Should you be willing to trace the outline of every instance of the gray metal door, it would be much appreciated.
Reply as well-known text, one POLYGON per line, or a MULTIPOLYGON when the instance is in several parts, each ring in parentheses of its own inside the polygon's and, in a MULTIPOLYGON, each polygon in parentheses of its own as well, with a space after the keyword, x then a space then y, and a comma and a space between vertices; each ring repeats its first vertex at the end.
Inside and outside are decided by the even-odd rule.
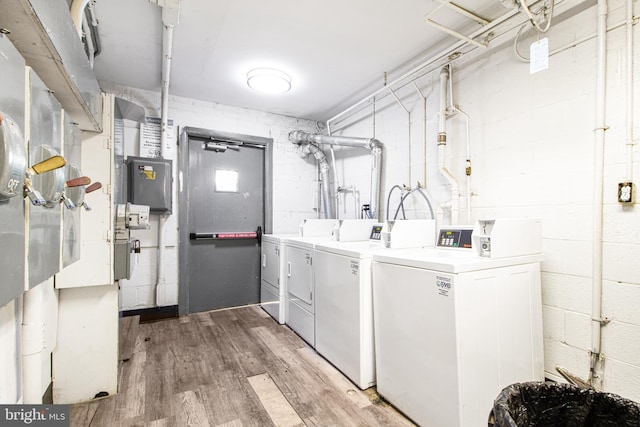
MULTIPOLYGON (((238 140, 206 140, 188 137, 187 214, 186 230, 189 236, 184 236, 187 252, 186 265, 181 265, 181 277, 188 280, 188 313, 258 303, 260 295, 260 234, 265 230, 265 145, 238 140)), ((181 293, 186 290, 181 285, 181 293)))

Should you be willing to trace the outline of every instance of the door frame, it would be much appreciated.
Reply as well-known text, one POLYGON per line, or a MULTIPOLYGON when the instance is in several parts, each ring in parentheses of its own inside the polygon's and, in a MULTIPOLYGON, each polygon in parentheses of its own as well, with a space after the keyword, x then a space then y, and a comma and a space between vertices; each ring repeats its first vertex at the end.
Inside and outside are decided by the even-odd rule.
POLYGON ((178 144, 179 155, 178 186, 177 190, 179 206, 178 211, 179 247, 178 266, 178 307, 180 315, 189 314, 189 274, 188 269, 179 267, 188 265, 190 245, 189 231, 185 224, 188 219, 189 159, 189 141, 194 138, 201 142, 208 140, 216 140, 222 142, 244 142, 264 146, 264 186, 263 203, 264 228, 263 233, 272 233, 273 213, 273 139, 269 138, 191 127, 182 127, 178 144))

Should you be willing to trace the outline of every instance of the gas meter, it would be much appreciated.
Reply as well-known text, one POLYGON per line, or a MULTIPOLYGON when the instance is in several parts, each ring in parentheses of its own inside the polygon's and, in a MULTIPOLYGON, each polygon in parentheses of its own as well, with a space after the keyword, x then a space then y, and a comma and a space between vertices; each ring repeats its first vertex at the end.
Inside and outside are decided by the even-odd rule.
POLYGON ((24 181, 26 166, 26 155, 24 145, 24 140, 18 126, 14 120, 0 112, 0 200, 7 200, 21 193, 24 181))

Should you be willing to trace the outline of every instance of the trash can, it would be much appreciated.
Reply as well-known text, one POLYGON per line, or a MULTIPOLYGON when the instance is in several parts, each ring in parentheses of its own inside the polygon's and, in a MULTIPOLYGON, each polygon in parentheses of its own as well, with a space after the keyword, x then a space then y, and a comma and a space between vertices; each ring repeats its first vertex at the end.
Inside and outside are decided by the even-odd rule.
POLYGON ((572 427, 640 427, 640 404, 613 394, 599 392, 592 389, 582 388, 569 384, 550 382, 529 382, 514 384, 504 388, 494 402, 493 415, 496 427, 551 427, 555 426, 572 427))

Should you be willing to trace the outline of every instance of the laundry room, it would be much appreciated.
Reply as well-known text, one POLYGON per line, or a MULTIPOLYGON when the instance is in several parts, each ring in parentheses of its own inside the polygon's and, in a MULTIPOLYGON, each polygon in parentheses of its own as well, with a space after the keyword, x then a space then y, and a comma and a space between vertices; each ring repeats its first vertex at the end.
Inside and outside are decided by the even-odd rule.
POLYGON ((556 410, 570 404, 594 412, 592 396, 604 399, 600 411, 615 425, 637 425, 640 405, 640 214, 637 208, 640 54, 636 0, 411 0, 400 4, 378 1, 303 3, 214 0, 0 0, 0 242, 4 275, 0 285, 0 405, 16 410, 62 408, 70 425, 422 425, 426 426, 535 425, 529 410, 551 400, 519 401, 520 393, 554 393, 556 410), (613 416, 610 404, 625 408, 613 416))

